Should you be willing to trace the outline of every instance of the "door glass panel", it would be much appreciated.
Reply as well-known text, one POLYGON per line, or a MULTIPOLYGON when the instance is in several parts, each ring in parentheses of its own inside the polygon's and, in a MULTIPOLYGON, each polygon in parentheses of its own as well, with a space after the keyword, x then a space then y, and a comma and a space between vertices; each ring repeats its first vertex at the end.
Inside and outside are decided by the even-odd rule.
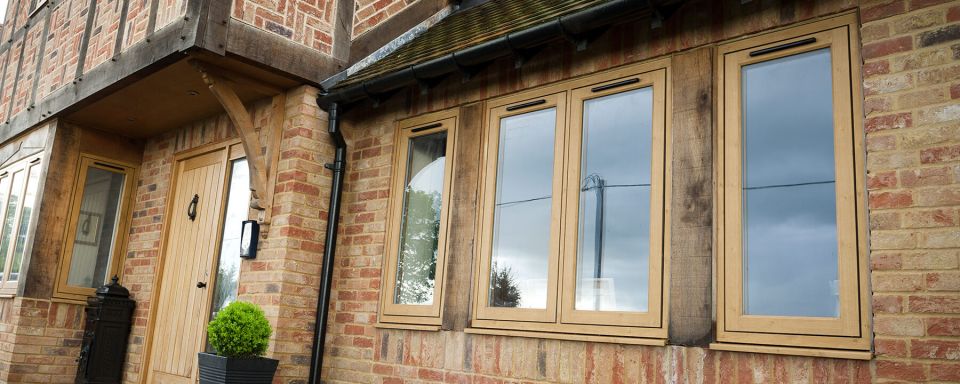
POLYGON ((122 197, 126 177, 124 173, 88 166, 77 224, 68 279, 68 285, 74 286, 96 288, 106 283, 115 245, 122 197))
POLYGON ((648 307, 652 130, 653 89, 648 87, 584 101, 579 210, 576 306, 576 310, 622 311, 645 312, 648 307))
POLYGON ((400 235, 400 243, 394 299, 394 303, 399 304, 432 305, 433 301, 441 217, 442 195, 445 171, 445 154, 447 143, 447 132, 440 132, 409 139, 404 193, 400 235))
POLYGON ((838 283, 838 250, 836 217, 831 56, 827 48, 742 67, 743 165, 743 289, 744 315, 837 317, 839 308, 838 283))
POLYGON ((250 194, 249 183, 249 169, 245 157, 231 162, 231 174, 224 218, 216 278, 214 282, 214 289, 211 307, 210 319, 215 317, 217 313, 237 298, 240 267, 240 241, 242 229, 242 222, 248 219, 249 215, 250 194))
POLYGON ((39 184, 39 178, 41 169, 39 165, 30 166, 28 180, 23 205, 19 219, 19 223, 18 230, 9 279, 9 281, 14 281, 18 280, 21 265, 24 254, 27 241, 27 237, 33 211, 35 207, 37 191, 39 184))
MULTIPOLYGON (((0 231, 0 266, 5 266, 7 256, 9 253, 13 239, 14 226, 16 221, 17 211, 22 195, 24 179, 24 171, 16 171, 12 177, 12 187, 10 190, 10 197, 7 201, 2 231, 0 231)), ((14 280, 9 275, 6 280, 14 280)))
POLYGON ((496 307, 546 308, 551 234, 551 212, 556 109, 551 108, 501 119, 499 144, 489 299, 489 306, 496 307))

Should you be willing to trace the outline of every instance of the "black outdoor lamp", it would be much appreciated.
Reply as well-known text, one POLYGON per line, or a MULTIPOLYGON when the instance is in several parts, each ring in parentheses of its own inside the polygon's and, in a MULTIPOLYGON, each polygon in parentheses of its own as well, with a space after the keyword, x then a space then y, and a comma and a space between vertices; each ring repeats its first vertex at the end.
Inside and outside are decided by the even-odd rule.
POLYGON ((251 259, 256 258, 259 238, 259 223, 255 220, 246 220, 242 222, 242 229, 240 241, 240 258, 251 259))

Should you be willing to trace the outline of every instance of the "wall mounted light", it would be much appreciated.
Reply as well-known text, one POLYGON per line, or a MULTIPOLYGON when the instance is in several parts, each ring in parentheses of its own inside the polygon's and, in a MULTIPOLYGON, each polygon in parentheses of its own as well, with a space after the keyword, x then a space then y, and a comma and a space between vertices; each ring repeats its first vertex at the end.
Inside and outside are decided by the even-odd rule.
POLYGON ((240 258, 251 259, 256 258, 259 238, 259 223, 255 220, 247 220, 242 222, 242 229, 240 243, 240 258))

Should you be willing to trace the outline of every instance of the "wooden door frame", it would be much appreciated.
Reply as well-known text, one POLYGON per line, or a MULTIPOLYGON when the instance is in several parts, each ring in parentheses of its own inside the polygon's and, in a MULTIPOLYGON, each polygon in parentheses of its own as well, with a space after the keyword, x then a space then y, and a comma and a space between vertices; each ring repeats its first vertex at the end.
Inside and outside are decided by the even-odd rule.
MULTIPOLYGON (((225 185, 222 191, 222 205, 226 205, 226 196, 227 192, 226 183, 230 175, 229 164, 234 158, 231 154, 232 147, 241 143, 240 138, 233 138, 188 149, 174 154, 170 179, 170 186, 166 194, 163 223, 160 237, 161 241, 157 256, 157 267, 152 281, 151 308, 147 317, 145 340, 141 363, 140 375, 138 382, 142 384, 146 384, 152 368, 152 357, 153 337, 155 333, 157 310, 156 305, 159 301, 166 258, 165 253, 168 247, 169 227, 173 212, 173 206, 172 201, 176 193, 178 184, 178 174, 177 165, 182 161, 195 157, 220 150, 228 151, 225 157, 223 178, 225 185)), ((213 290, 209 289, 206 301, 210 301, 213 290)), ((217 228, 218 239, 222 234, 222 225, 217 228)), ((218 255, 220 248, 219 242, 215 247, 214 253, 218 255)), ((221 211, 220 218, 217 222, 222 224, 223 213, 221 211)))

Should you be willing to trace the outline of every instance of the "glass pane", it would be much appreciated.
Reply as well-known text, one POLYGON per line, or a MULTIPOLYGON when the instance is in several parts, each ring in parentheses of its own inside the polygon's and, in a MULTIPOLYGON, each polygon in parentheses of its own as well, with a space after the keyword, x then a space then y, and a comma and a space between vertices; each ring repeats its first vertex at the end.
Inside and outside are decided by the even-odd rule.
POLYGON ((231 174, 221 240, 217 274, 215 282, 211 310, 211 319, 221 310, 237 298, 240 267, 240 241, 242 229, 242 222, 248 219, 249 215, 250 194, 249 183, 249 170, 246 158, 232 161, 231 166, 231 174))
MULTIPOLYGON (((4 177, 0 179, 0 204, 4 204, 8 203, 7 198, 9 192, 11 177, 4 177)), ((3 279, 3 272, 5 271, 6 261, 6 252, 2 252, 0 255, 0 281, 4 280, 3 279)), ((4 251, 8 248, 4 245, 3 249, 4 251)))
POLYGON ((10 247, 12 241, 17 209, 19 205, 23 187, 24 179, 24 171, 18 171, 13 174, 12 179, 12 187, 10 190, 10 197, 7 201, 2 231, 0 231, 0 268, 6 265, 6 258, 9 253, 10 247))
POLYGON ((649 87, 584 101, 583 134, 581 165, 576 304, 576 310, 624 311, 645 312, 648 307, 650 220, 650 204, 653 89, 649 87))
POLYGON ((442 195, 445 170, 445 153, 447 142, 447 132, 439 132, 410 139, 408 152, 403 203, 403 215, 401 220, 399 252, 394 303, 403 304, 431 305, 433 301, 439 236, 440 231, 442 195))
POLYGON ((75 235, 70 268, 67 281, 69 285, 74 286, 96 288, 107 282, 115 244, 125 178, 124 173, 90 167, 87 171, 75 235))
POLYGON ((556 108, 502 118, 500 129, 492 257, 490 279, 489 306, 497 307, 546 308, 550 241, 554 141, 556 118, 556 108))
POLYGON ((24 254, 27 241, 27 236, 31 220, 33 210, 35 206, 40 173, 41 169, 39 165, 30 166, 28 180, 23 205, 19 219, 19 225, 10 274, 7 281, 14 281, 18 280, 21 265, 24 254))
POLYGON ((829 49, 822 49, 743 67, 743 236, 744 314, 755 315, 786 316, 837 317, 839 308, 838 283, 838 252, 835 196, 831 62, 829 49))

